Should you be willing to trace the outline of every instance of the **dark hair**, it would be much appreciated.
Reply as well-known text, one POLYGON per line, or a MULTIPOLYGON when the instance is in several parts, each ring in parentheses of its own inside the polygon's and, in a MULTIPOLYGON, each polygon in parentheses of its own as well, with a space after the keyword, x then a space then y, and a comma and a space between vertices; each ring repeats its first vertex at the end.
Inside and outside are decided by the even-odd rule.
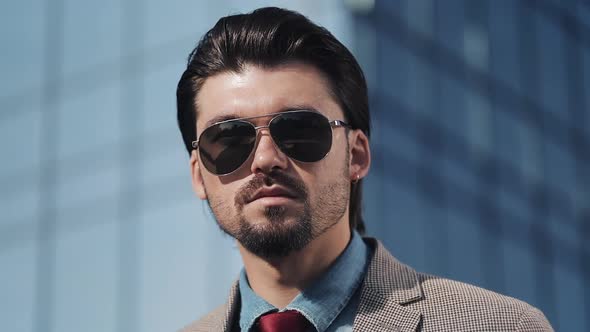
MULTIPOLYGON (((330 91, 345 114, 345 119, 353 129, 361 129, 369 138, 370 134, 370 119, 366 81, 359 65, 348 49, 342 44, 326 29, 315 24, 298 12, 272 7, 258 9, 248 14, 233 15, 221 18, 212 29, 207 32, 189 56, 187 67, 180 79, 177 89, 177 114, 179 126, 186 148, 190 153, 192 149, 191 142, 196 140, 196 123, 197 119, 196 98, 200 89, 207 78, 223 72, 241 72, 247 64, 270 68, 291 62, 297 62, 312 65, 328 79, 330 91)), ((362 180, 351 184, 350 209, 350 226, 363 234, 365 229, 361 211, 362 187, 362 180)))

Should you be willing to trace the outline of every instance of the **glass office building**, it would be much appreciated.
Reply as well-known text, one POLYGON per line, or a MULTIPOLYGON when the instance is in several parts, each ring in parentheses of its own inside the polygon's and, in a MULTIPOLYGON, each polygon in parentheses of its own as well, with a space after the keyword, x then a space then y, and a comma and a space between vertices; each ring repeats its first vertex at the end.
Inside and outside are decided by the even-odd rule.
POLYGON ((195 197, 191 189, 187 157, 176 124, 175 88, 190 50, 219 17, 268 5, 288 6, 305 14, 334 33, 359 59, 369 82, 373 125, 371 140, 373 165, 365 184, 364 211, 369 236, 379 237, 396 257, 418 270, 476 284, 526 301, 542 309, 558 331, 590 330, 590 97, 590 4, 583 0, 503 0, 499 1, 367 0, 230 1, 46 1, 32 0, 0 4, 2 46, 0 106, 0 331, 47 332, 88 331, 173 331, 222 303, 242 264, 232 240, 221 234, 206 204, 195 197))

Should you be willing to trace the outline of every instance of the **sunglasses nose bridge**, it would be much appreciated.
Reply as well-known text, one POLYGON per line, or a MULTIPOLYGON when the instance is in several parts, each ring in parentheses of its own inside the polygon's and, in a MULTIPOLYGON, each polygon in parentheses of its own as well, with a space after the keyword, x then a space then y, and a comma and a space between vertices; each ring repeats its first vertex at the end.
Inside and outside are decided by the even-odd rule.
POLYGON ((270 131, 270 127, 268 123, 267 125, 255 126, 254 127, 256 134, 256 146, 253 148, 256 149, 259 142, 263 134, 260 134, 261 130, 267 129, 265 130, 268 131, 266 135, 270 137, 273 143, 276 147, 276 143, 274 140, 270 131))
POLYGON ((271 134, 269 125, 262 126, 253 126, 256 130, 256 142, 251 153, 253 158, 251 170, 254 174, 261 171, 268 172, 272 169, 277 168, 283 169, 287 167, 287 162, 288 158, 277 144, 271 134))
POLYGON ((257 133, 260 129, 269 128, 269 125, 263 125, 261 126, 254 126, 254 128, 256 131, 257 133))
POLYGON ((254 126, 254 128, 256 132, 256 143, 254 147, 254 152, 255 154, 262 137, 263 136, 268 136, 276 150, 282 153, 282 151, 277 144, 274 137, 272 135, 270 128, 270 124, 266 124, 268 125, 254 126), (265 130, 262 132, 260 131, 265 130))

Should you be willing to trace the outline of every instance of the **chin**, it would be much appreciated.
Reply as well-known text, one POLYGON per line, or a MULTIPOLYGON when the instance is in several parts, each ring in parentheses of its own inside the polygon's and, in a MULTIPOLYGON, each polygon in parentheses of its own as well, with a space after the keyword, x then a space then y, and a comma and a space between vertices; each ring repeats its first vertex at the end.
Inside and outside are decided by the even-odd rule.
POLYGON ((258 256, 267 259, 284 257, 295 251, 299 251, 309 244, 313 240, 311 220, 305 212, 297 216, 291 215, 285 211, 283 207, 269 207, 257 221, 243 219, 240 223, 239 231, 232 235, 249 251, 258 256))

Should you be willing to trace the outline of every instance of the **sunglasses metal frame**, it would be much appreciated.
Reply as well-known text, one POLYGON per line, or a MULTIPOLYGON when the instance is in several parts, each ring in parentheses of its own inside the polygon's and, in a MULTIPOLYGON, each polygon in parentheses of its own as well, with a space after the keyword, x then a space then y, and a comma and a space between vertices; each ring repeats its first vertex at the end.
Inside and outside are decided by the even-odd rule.
MULTIPOLYGON (((239 121, 249 123, 254 127, 257 138, 258 136, 259 129, 269 128, 273 120, 282 115, 296 113, 314 113, 326 119, 330 126, 331 132, 334 127, 352 128, 349 124, 341 120, 330 120, 324 115, 316 111, 302 109, 292 110, 248 117, 236 118, 229 119, 213 123, 203 130, 198 139, 190 143, 195 151, 199 149, 198 145, 200 138, 206 130, 216 125, 235 121, 239 121), (256 126, 251 122, 246 120, 257 119, 267 117, 272 117, 265 126, 256 126)), ((231 174, 241 168, 247 159, 235 169, 229 173, 219 174, 209 171, 218 176, 222 176, 231 174)), ((284 153, 278 146, 271 134, 270 136, 273 143, 282 153, 284 153)), ((256 150, 257 142, 254 147, 250 152, 251 153, 256 150)), ((314 162, 322 160, 328 155, 328 153, 320 159, 314 162)), ((289 156, 286 154, 291 159, 305 163, 289 156)))

